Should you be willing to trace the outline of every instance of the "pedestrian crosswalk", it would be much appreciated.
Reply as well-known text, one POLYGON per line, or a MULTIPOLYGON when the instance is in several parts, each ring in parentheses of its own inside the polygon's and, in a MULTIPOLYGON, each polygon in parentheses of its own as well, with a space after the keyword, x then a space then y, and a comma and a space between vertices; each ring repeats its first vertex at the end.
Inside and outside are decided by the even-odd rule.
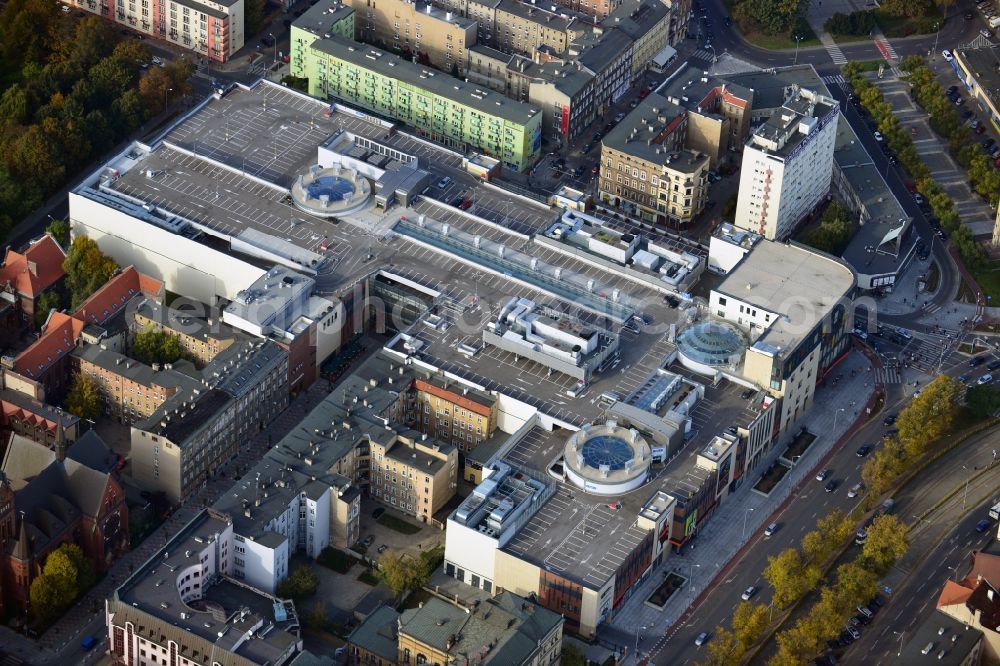
POLYGON ((890 367, 884 367, 876 368, 874 376, 875 382, 886 385, 891 384, 898 384, 902 382, 899 370, 895 365, 890 367))
POLYGON ((700 48, 691 54, 691 57, 708 62, 712 62, 714 57, 714 53, 709 50, 700 48))
POLYGON ((822 77, 824 83, 833 85, 842 86, 846 83, 846 81, 843 75, 827 75, 822 77))
POLYGON ((941 305, 934 303, 926 303, 922 309, 929 314, 937 311, 941 309, 941 305))
POLYGON ((839 65, 847 64, 848 60, 838 45, 831 40, 829 43, 825 43, 824 45, 834 64, 839 65))

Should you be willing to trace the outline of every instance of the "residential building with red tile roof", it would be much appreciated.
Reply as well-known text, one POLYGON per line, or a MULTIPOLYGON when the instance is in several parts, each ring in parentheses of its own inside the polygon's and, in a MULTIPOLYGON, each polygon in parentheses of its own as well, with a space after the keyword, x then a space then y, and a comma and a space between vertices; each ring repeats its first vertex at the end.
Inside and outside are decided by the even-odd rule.
POLYGON ((971 571, 961 580, 956 582, 949 579, 942 589, 936 602, 936 608, 941 612, 968 626, 978 629, 983 632, 983 649, 986 663, 1000 663, 1000 589, 1000 555, 979 551, 974 551, 971 555, 971 571))
POLYGON ((143 275, 131 266, 121 271, 87 299, 72 315, 56 311, 50 313, 38 340, 14 358, 4 360, 5 385, 40 400, 57 403, 68 389, 70 377, 68 358, 88 326, 106 326, 110 320, 123 313, 131 300, 138 297, 161 298, 163 293, 163 283, 143 275))
POLYGON ((51 234, 46 234, 31 242, 23 254, 8 247, 3 262, 0 266, 0 289, 8 290, 18 298, 21 311, 25 317, 33 317, 38 300, 44 292, 56 285, 65 275, 63 264, 66 254, 51 234))

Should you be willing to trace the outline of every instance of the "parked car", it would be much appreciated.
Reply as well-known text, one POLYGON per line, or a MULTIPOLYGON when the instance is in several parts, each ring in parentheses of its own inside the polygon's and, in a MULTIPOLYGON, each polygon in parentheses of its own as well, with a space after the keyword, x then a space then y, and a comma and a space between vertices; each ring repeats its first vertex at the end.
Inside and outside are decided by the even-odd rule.
POLYGON ((442 178, 437 182, 437 187, 440 189, 444 189, 453 181, 449 176, 446 176, 442 178))
POLYGON ((821 471, 815 476, 816 480, 821 482, 826 480, 828 476, 833 472, 829 469, 825 469, 821 471))
POLYGON ((777 523, 770 523, 764 531, 765 537, 769 537, 773 535, 777 531, 779 527, 777 523))
POLYGON ((845 630, 840 634, 840 639, 843 645, 849 645, 854 642, 855 638, 851 633, 845 630))
POLYGON ((378 555, 383 553, 387 550, 388 546, 384 544, 383 544, 378 547, 377 551, 378 555))
POLYGON ((973 116, 973 112, 970 110, 966 109, 961 112, 961 119, 966 120, 973 116))
POLYGON ((986 130, 986 126, 981 124, 977 127, 974 130, 977 135, 979 135, 983 134, 986 130))
POLYGON ((864 545, 867 539, 867 532, 865 528, 860 528, 856 533, 855 544, 860 545, 864 545))
POLYGON ((883 423, 885 426, 889 426, 893 425, 898 417, 898 414, 893 413, 888 415, 884 418, 883 423))
POLYGON ((987 369, 992 371, 1000 369, 1000 359, 999 359, 991 361, 987 366, 987 369))
POLYGON ((830 493, 835 491, 839 484, 836 480, 831 480, 824 486, 825 492, 830 493))
POLYGON ((984 355, 980 355, 970 359, 969 364, 968 362, 969 367, 977 367, 984 363, 988 360, 988 356, 984 355))
POLYGON ((370 546, 373 542, 374 540, 374 536, 372 535, 368 535, 362 542, 362 544, 366 547, 370 546))
POLYGON ((851 636, 854 640, 859 640, 861 636, 860 631, 855 627, 851 626, 847 628, 847 631, 851 636))
POLYGON ((988 373, 981 376, 977 381, 977 385, 982 385, 991 383, 994 380, 991 374, 988 373))
POLYGON ((980 30, 980 34, 987 39, 993 36, 993 33, 989 30, 985 28, 984 28, 980 30))
POLYGON ((924 202, 924 200, 921 194, 918 193, 914 195, 914 199, 918 206, 922 206, 924 202))
POLYGON ((744 601, 749 601, 752 596, 757 592, 757 588, 754 586, 750 586, 742 593, 741 598, 744 601))
POLYGON ((862 483, 858 483, 851 487, 847 494, 848 498, 853 498, 859 495, 864 492, 864 487, 862 483))
POLYGON ((872 133, 874 137, 877 142, 881 142, 884 140, 883 135, 877 130, 872 133))
POLYGON ((462 201, 457 207, 462 210, 467 210, 472 207, 473 203, 473 198, 467 198, 462 201))
POLYGON ((867 444, 858 448, 856 452, 856 457, 864 457, 868 455, 871 451, 873 447, 867 444))
POLYGON ((952 53, 947 49, 942 50, 942 55, 947 62, 952 62, 953 58, 952 53))

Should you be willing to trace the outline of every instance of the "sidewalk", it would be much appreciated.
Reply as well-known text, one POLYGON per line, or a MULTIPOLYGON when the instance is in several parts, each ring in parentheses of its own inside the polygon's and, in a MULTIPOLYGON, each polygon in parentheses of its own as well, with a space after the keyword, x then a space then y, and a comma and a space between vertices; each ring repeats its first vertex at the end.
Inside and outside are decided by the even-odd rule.
POLYGON ((760 534, 760 530, 783 505, 792 499, 799 484, 808 479, 837 442, 864 414, 864 406, 873 396, 876 388, 870 371, 871 361, 859 352, 852 352, 834 371, 843 378, 835 385, 827 384, 818 388, 813 406, 799 424, 819 436, 804 455, 767 498, 750 491, 757 478, 784 450, 793 433, 786 434, 772 449, 768 456, 749 476, 735 497, 728 497, 705 524, 685 557, 670 556, 632 596, 601 631, 603 642, 624 646, 633 644, 636 627, 646 627, 639 642, 640 651, 655 650, 669 639, 668 631, 688 609, 699 593, 703 592, 747 543, 760 534), (661 612, 644 603, 671 570, 689 579, 688 584, 671 598, 661 612), (844 414, 825 406, 836 404, 846 405, 844 414))
POLYGON ((256 435, 223 469, 227 476, 204 485, 199 492, 184 502, 161 526, 138 546, 116 562, 103 578, 56 622, 54 626, 37 640, 32 640, 6 627, 0 627, 0 644, 4 649, 34 664, 59 663, 63 652, 76 649, 81 632, 104 610, 104 600, 157 550, 165 544, 170 536, 179 530, 203 508, 209 506, 231 486, 235 470, 245 470, 260 459, 267 450, 300 422, 313 407, 330 392, 327 380, 320 379, 308 390, 299 395, 267 428, 256 435))

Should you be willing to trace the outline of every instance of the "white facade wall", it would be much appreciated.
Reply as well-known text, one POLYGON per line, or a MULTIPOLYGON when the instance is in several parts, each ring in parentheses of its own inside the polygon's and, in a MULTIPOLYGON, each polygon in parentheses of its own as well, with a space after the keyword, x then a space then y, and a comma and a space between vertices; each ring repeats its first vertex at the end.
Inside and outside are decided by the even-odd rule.
POLYGON ((330 545, 331 502, 336 498, 331 489, 327 489, 320 498, 315 501, 307 498, 305 501, 306 515, 305 552, 311 558, 316 558, 324 548, 330 545))
POLYGON ((264 591, 273 594, 279 582, 287 576, 289 552, 288 539, 284 539, 280 545, 275 548, 269 547, 248 539, 241 542, 237 539, 235 543, 235 570, 237 578, 242 578, 245 582, 253 587, 264 591), (245 565, 240 565, 241 560, 245 565))
POLYGON ((769 240, 784 240, 794 229, 795 225, 829 193, 833 170, 833 157, 837 126, 836 118, 806 137, 787 159, 776 156, 754 145, 752 137, 744 149, 735 225, 762 235, 769 240), (767 205, 766 213, 762 212, 765 201, 767 205))
POLYGON ((775 322, 779 315, 775 311, 767 310, 759 306, 750 304, 740 299, 713 290, 710 295, 710 312, 716 316, 737 325, 744 330, 750 332, 751 341, 755 339, 775 322))
POLYGON ((720 238, 714 236, 710 239, 708 265, 709 270, 725 275, 740 263, 749 250, 736 244, 732 243, 720 238))
POLYGON ((101 203, 71 192, 69 196, 70 221, 73 237, 84 235, 95 240, 103 252, 123 266, 134 265, 138 271, 162 281, 167 290, 204 303, 215 304, 219 298, 233 301, 237 292, 249 286, 264 274, 264 270, 184 237, 172 233, 101 203))
POLYGON ((493 583, 495 579, 495 558, 499 543, 496 539, 449 519, 445 533, 446 538, 445 562, 446 572, 451 565, 455 570, 455 577, 470 585, 473 574, 480 579, 480 588, 485 581, 493 583))

